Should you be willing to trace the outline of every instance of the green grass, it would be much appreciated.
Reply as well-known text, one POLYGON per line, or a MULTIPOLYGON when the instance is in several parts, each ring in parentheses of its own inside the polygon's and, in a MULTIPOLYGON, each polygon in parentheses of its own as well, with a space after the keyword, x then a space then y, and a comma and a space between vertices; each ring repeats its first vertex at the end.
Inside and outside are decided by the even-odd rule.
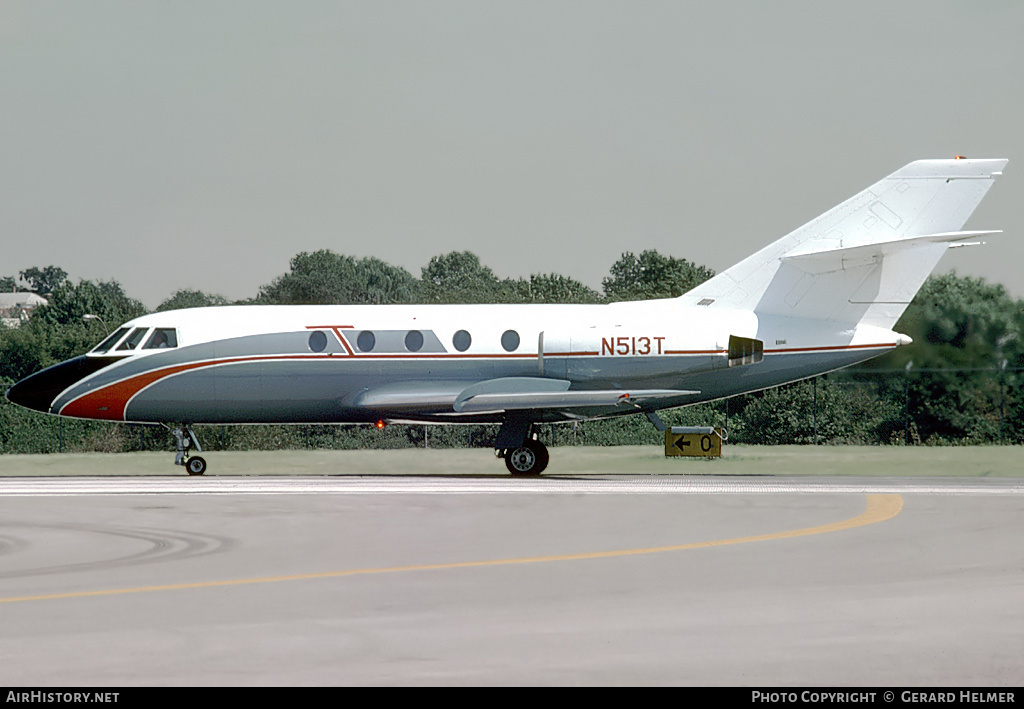
MULTIPOLYGON (((725 444, 722 458, 716 460, 665 458, 661 446, 579 447, 551 448, 551 461, 545 475, 599 474, 789 476, 1024 477, 1024 447, 1007 446, 919 447, 820 446, 750 446, 725 444)), ((408 475, 506 475, 505 464, 486 449, 403 449, 395 450, 327 450, 215 452, 204 455, 209 464, 208 475, 338 475, 349 474, 408 475)), ((98 476, 185 475, 184 469, 173 465, 173 451, 162 453, 0 455, 0 476, 98 476)))

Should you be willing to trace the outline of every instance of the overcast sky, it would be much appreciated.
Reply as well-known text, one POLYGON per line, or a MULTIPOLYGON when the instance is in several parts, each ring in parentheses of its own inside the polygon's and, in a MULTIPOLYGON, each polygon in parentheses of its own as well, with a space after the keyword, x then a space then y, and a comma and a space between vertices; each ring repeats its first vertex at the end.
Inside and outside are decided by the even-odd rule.
POLYGON ((60 265, 75 279, 115 279, 151 309, 182 287, 243 299, 285 271, 294 253, 319 249, 380 258, 418 275, 433 255, 469 249, 502 277, 557 272, 596 287, 622 252, 652 249, 722 270, 912 160, 955 156, 1010 158, 1010 164, 967 226, 1006 230, 983 248, 953 250, 938 267, 1003 283, 1015 297, 1024 297, 1024 41, 1024 1, 692 2, 525 2, 437 2, 0 0, 0 276, 33 266, 60 265))

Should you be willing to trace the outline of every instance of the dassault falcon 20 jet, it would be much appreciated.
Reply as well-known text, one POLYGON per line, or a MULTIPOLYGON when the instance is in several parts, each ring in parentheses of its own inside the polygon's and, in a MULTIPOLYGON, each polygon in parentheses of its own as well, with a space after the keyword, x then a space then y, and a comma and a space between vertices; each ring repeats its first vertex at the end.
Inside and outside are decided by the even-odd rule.
POLYGON ((1008 161, 958 158, 911 163, 678 298, 593 305, 343 305, 211 307, 155 313, 125 323, 90 352, 31 375, 6 392, 12 402, 47 413, 80 418, 170 425, 177 439, 176 463, 199 476, 207 467, 190 426, 196 424, 405 422, 501 424, 493 445, 512 475, 537 475, 546 467, 549 454, 534 432, 535 425, 645 413, 658 425, 656 411, 764 389, 856 364, 911 341, 891 329, 947 248, 975 244, 986 231, 960 231, 1008 161))

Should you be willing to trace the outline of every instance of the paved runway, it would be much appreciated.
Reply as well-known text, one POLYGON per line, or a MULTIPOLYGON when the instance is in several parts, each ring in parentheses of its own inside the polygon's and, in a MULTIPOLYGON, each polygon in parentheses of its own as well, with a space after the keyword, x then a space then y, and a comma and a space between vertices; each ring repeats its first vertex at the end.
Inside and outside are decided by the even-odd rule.
POLYGON ((1024 480, 662 476, 582 476, 525 480, 432 476, 294 477, 0 479, 0 683, 10 685, 593 684, 802 685, 1022 685, 1024 651, 1024 480))
POLYGON ((517 478, 501 475, 469 479, 463 476, 370 476, 306 477, 261 475, 247 478, 186 477, 138 478, 87 477, 71 478, 7 478, 0 483, 0 496, 46 496, 150 494, 374 494, 663 494, 674 493, 697 494, 807 493, 893 494, 906 493, 972 495, 1004 495, 1024 494, 1024 479, 876 478, 801 478, 787 479, 754 476, 746 479, 722 476, 593 476, 517 478))

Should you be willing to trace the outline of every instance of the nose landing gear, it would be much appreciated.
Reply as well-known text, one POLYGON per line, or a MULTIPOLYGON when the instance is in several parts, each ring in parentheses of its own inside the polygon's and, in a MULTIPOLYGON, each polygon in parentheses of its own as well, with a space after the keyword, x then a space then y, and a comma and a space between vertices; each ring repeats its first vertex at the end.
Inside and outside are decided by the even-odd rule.
POLYGON ((199 456, 189 456, 189 451, 193 446, 197 452, 202 452, 201 447, 192 430, 188 424, 184 424, 180 427, 172 430, 176 443, 176 454, 174 464, 184 466, 189 475, 203 475, 208 467, 205 459, 199 456))

